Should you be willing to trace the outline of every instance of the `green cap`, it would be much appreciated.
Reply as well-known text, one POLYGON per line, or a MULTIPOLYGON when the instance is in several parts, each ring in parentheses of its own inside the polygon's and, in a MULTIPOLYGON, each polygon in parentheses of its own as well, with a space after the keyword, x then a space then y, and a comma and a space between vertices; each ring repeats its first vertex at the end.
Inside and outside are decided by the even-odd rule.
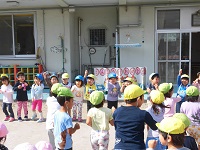
POLYGON ((90 95, 90 100, 89 98, 90 101, 93 105, 97 105, 101 103, 105 98, 104 97, 104 93, 101 91, 93 91, 90 95))
POLYGON ((152 103, 159 104, 160 104, 164 102, 165 98, 163 93, 157 90, 152 90, 150 94, 150 99, 154 102, 152 103))
POLYGON ((58 92, 57 96, 70 97, 74 98, 73 97, 73 95, 71 91, 71 90, 65 87, 59 87, 57 91, 58 91, 58 92))
POLYGON ((142 90, 138 85, 132 84, 128 86, 127 86, 124 91, 124 98, 125 100, 129 100, 132 99, 137 98, 145 93, 146 92, 142 90))
POLYGON ((156 125, 160 131, 167 132, 165 133, 172 134, 181 134, 185 132, 185 126, 183 122, 181 120, 174 117, 167 117, 169 118, 164 118, 160 123, 156 123, 156 125))
POLYGON ((164 94, 168 93, 171 88, 172 88, 173 84, 171 83, 163 83, 159 85, 159 91, 160 91, 164 94))
POLYGON ((189 119, 185 114, 181 113, 176 113, 172 116, 174 117, 181 120, 185 125, 186 129, 190 124, 190 120, 189 119))
POLYGON ((51 88, 51 92, 55 94, 58 94, 58 89, 59 87, 63 87, 62 84, 58 83, 54 83, 56 84, 53 84, 51 88))
POLYGON ((186 91, 186 95, 189 96, 199 96, 199 92, 198 88, 194 86, 191 86, 187 88, 186 91))

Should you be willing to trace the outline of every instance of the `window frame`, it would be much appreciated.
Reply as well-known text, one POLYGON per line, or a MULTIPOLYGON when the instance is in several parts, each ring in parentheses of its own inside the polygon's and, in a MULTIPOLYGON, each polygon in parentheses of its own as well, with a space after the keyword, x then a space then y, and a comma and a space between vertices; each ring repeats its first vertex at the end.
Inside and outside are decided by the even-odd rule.
POLYGON ((36 15, 36 11, 25 11, 19 12, 21 11, 17 12, 16 11, 10 12, 11 11, 7 12, 0 12, 0 16, 5 15, 10 15, 12 19, 12 32, 13 48, 13 55, 0 55, 0 59, 4 60, 7 59, 36 59, 37 45, 37 33, 36 26, 37 22, 36 15), (29 14, 33 15, 33 26, 34 30, 33 28, 34 36, 35 54, 31 54, 17 55, 15 53, 15 41, 14 37, 15 39, 14 34, 14 22, 13 18, 14 20, 13 16, 15 15, 19 15, 17 14, 29 14))

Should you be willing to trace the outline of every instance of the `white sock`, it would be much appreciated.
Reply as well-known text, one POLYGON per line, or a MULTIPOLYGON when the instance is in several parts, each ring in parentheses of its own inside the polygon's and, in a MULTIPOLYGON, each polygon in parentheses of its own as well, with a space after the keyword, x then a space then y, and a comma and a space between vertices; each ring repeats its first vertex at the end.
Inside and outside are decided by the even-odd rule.
POLYGON ((42 118, 43 120, 43 113, 41 112, 39 112, 41 120, 42 118))
POLYGON ((33 110, 33 116, 36 115, 37 115, 35 110, 34 112, 33 110))

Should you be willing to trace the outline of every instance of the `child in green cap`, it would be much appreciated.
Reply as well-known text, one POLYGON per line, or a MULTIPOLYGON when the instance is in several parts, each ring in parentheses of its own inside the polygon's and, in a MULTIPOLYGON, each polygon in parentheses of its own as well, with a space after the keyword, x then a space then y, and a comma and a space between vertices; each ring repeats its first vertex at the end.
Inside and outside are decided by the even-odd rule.
POLYGON ((191 123, 192 124, 188 127, 187 131, 190 135, 190 136, 194 137, 198 145, 199 150, 200 148, 200 102, 198 102, 199 92, 198 88, 194 86, 191 86, 186 89, 186 102, 183 102, 180 109, 181 113, 187 114, 185 115, 190 119, 191 123))
POLYGON ((92 103, 93 107, 88 111, 86 123, 87 125, 92 127, 91 136, 91 145, 93 150, 99 150, 101 149, 106 150, 108 149, 109 139, 109 122, 112 126, 114 125, 113 120, 112 113, 111 109, 104 107, 103 106, 105 100, 104 93, 100 91, 94 91, 90 96, 90 102, 92 103))
POLYGON ((54 119, 54 133, 56 149, 72 150, 72 139, 71 134, 75 133, 76 131, 76 130, 80 129, 80 126, 77 122, 73 128, 72 119, 67 112, 68 112, 68 109, 72 109, 73 103, 73 95, 70 89, 69 89, 65 87, 61 87, 59 88, 58 89, 57 96, 57 100, 61 107, 55 114, 54 119))
POLYGON ((172 83, 164 83, 160 84, 158 89, 163 93, 165 97, 164 104, 165 106, 169 106, 165 108, 164 114, 164 118, 168 117, 172 117, 175 113, 175 106, 177 102, 181 101, 181 98, 179 97, 172 97, 173 93, 173 90, 174 88, 172 83))
POLYGON ((156 122, 148 112, 139 108, 144 102, 144 91, 138 86, 133 84, 126 87, 124 93, 124 100, 126 104, 125 106, 122 106, 116 109, 113 114, 114 123, 116 132, 115 137, 115 145, 114 149, 128 149, 132 150, 145 149, 144 136, 144 127, 145 123, 153 130, 157 130, 156 123, 156 122))
POLYGON ((190 120, 189 119, 185 114, 181 113, 177 113, 172 116, 174 117, 181 120, 184 124, 185 126, 185 134, 184 143, 184 147, 186 147, 192 150, 198 150, 197 145, 194 138, 192 137, 187 135, 186 131, 190 124, 190 120))
MULTIPOLYGON (((150 94, 150 98, 151 106, 149 106, 146 110, 152 117, 156 122, 160 122, 164 119, 164 115, 165 109, 167 106, 166 107, 163 103, 165 99, 164 94, 161 92, 157 90, 152 90, 150 94)), ((162 145, 159 140, 159 135, 158 130, 154 131, 152 129, 148 129, 148 127, 147 126, 148 131, 146 143, 146 148, 148 148, 148 141, 153 139, 158 140, 157 144, 155 148, 155 150, 165 150, 166 148, 166 146, 162 145)))
POLYGON ((54 149, 56 148, 55 145, 53 132, 54 126, 54 117, 55 113, 59 110, 61 106, 60 105, 57 101, 56 97, 57 97, 58 88, 63 86, 59 83, 55 83, 55 85, 54 83, 51 89, 51 94, 52 92, 51 96, 48 97, 46 101, 47 109, 46 125, 46 128, 48 132, 49 141, 54 149))
MULTIPOLYGON (((174 117, 169 117, 164 119, 159 123, 156 123, 157 128, 158 126, 159 132, 159 139, 162 144, 168 146, 168 150, 191 150, 183 146, 184 140, 185 125, 184 124, 181 120, 174 117)), ((153 150, 152 146, 151 148, 146 149, 148 150, 153 150)))

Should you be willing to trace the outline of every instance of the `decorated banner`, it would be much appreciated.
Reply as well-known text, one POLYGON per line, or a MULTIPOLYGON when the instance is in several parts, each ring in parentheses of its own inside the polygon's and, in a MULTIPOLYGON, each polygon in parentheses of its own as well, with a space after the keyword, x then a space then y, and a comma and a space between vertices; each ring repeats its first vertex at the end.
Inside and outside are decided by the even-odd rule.
POLYGON ((124 68, 94 68, 94 72, 96 77, 96 79, 95 81, 97 85, 105 85, 106 77, 108 77, 109 74, 113 72, 114 73, 116 73, 118 77, 118 81, 123 82, 123 80, 127 77, 131 77, 135 80, 136 79, 139 86, 143 88, 144 90, 146 83, 146 67, 126 67, 124 68))

